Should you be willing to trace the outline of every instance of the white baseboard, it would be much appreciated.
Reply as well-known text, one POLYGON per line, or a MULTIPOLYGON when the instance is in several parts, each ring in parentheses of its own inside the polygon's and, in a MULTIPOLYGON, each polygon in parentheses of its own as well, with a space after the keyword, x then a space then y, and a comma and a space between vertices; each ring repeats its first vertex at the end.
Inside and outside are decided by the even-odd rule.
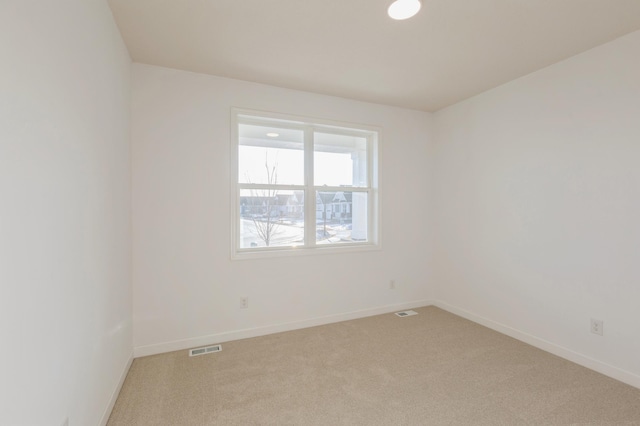
POLYGON ((100 422, 98 426, 106 426, 112 411, 117 399, 125 380, 131 366, 134 358, 133 354, 131 354, 128 359, 124 368, 121 374, 120 378, 113 391, 108 404, 104 412, 100 422))
POLYGON ((271 334, 339 322, 398 311, 408 309, 431 305, 434 303, 430 300, 420 300, 411 302, 389 305, 368 309, 292 322, 271 325, 246 329, 237 330, 187 339, 156 344, 143 346, 138 346, 134 348, 134 356, 135 358, 203 346, 271 334))
POLYGON ((434 301, 433 305, 454 314, 479 324, 548 352, 575 363, 637 388, 640 388, 640 376, 630 372, 594 359, 553 343, 492 320, 486 318, 460 308, 449 305, 441 301, 434 301))

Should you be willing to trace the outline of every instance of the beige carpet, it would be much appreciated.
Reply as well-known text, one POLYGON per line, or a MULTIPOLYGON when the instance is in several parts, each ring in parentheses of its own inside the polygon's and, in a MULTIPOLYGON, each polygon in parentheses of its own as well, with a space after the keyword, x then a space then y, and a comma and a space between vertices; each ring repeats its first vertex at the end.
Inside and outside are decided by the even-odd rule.
POLYGON ((640 425, 640 390, 581 367, 434 307, 416 309, 419 315, 401 318, 390 314, 222 344, 223 352, 189 358, 187 350, 135 359, 110 418, 108 426, 164 425, 547 425, 640 425))

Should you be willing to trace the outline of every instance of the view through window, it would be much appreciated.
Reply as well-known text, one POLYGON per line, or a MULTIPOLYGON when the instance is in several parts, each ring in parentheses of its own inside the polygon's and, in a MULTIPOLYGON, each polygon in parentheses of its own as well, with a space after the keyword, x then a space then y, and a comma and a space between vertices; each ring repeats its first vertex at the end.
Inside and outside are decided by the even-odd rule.
POLYGON ((377 148, 378 132, 370 129, 337 126, 303 120, 276 118, 237 112, 235 116, 237 160, 237 179, 234 247, 236 252, 256 252, 277 249, 375 245, 377 241, 377 148))

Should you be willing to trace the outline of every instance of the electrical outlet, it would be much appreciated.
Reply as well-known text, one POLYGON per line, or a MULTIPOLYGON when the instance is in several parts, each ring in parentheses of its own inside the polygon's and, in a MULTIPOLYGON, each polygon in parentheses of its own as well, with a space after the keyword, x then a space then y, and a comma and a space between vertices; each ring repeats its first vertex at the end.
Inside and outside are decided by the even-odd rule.
POLYGON ((248 309, 249 306, 248 305, 249 302, 248 297, 241 297, 240 300, 240 308, 243 309, 248 309))
POLYGON ((396 289, 396 284, 395 280, 391 280, 389 283, 389 289, 392 290, 396 289))
POLYGON ((592 318, 591 319, 591 332, 598 335, 603 336, 603 321, 592 318))

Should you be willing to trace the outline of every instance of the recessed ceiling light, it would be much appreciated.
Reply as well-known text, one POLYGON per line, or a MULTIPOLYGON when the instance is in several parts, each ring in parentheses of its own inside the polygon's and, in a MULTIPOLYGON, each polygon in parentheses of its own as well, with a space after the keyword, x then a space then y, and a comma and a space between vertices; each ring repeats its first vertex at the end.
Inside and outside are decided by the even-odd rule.
POLYGON ((417 14, 421 7, 421 3, 420 0, 396 0, 390 5, 388 9, 388 13, 390 17, 396 20, 402 20, 407 19, 417 14))
POLYGON ((270 132, 266 134, 269 137, 274 138, 279 136, 279 133, 274 132, 270 132))

